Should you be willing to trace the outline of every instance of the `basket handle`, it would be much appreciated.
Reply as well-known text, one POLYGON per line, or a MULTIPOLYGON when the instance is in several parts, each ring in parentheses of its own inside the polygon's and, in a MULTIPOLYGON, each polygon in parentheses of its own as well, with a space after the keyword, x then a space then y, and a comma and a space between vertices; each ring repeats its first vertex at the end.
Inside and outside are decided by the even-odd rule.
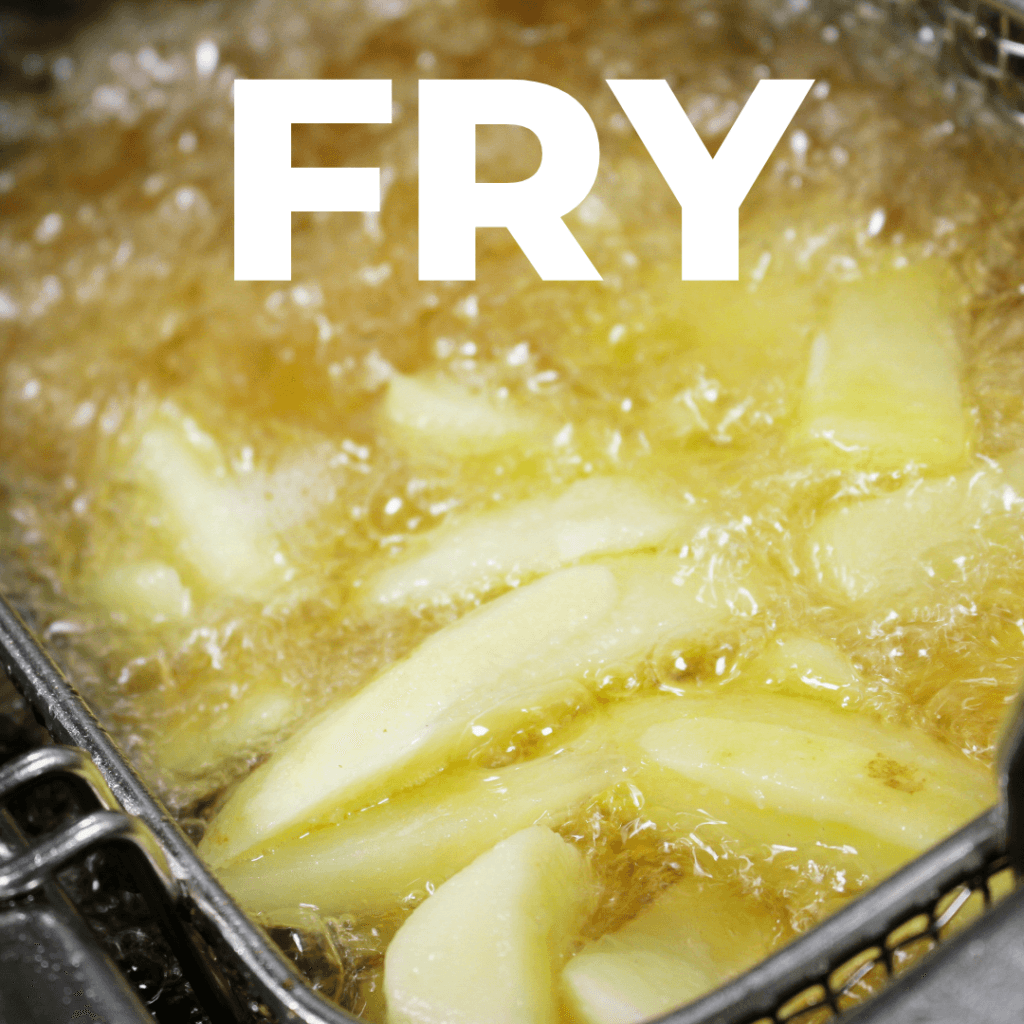
POLYGON ((186 926, 184 889, 175 876, 156 836, 141 818, 125 813, 94 762, 83 749, 63 746, 51 746, 32 751, 0 767, 0 812, 13 828, 14 823, 3 804, 21 788, 36 781, 62 775, 85 787, 100 808, 77 819, 73 823, 21 850, 6 849, 0 859, 0 901, 19 897, 52 883, 52 875, 80 853, 104 845, 117 845, 130 855, 126 864, 140 888, 148 908, 161 926, 200 1005, 212 1020, 224 1021, 237 1019, 223 991, 211 980, 186 926))
POLYGON ((998 777, 1006 824, 1006 849, 1012 865, 1018 877, 1024 877, 1024 688, 1017 697, 1000 739, 997 762, 998 777))

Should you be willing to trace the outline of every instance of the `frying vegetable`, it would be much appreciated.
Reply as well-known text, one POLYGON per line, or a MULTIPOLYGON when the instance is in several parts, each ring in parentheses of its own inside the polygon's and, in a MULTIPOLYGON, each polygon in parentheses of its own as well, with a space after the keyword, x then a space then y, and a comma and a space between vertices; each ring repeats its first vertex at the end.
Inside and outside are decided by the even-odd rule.
POLYGON ((949 295, 952 289, 939 264, 922 263, 905 269, 880 269, 858 282, 836 290, 830 315, 821 334, 814 341, 803 394, 801 429, 805 437, 827 445, 837 459, 881 470, 917 463, 935 470, 956 468, 966 457, 969 433, 961 386, 960 352, 949 295))
POLYGON ((847 825, 909 850, 920 851, 940 840, 995 801, 995 789, 989 773, 916 731, 877 724, 866 716, 827 712, 816 702, 780 696, 766 698, 718 695, 715 700, 695 699, 672 718, 650 727, 639 740, 642 751, 663 767, 764 808, 847 825))
MULTIPOLYGON (((588 715, 567 745, 571 750, 596 754, 616 750, 623 762, 631 765, 630 784, 642 796, 642 814, 665 838, 695 842, 697 850, 717 843, 738 855, 788 851, 799 861, 816 864, 815 871, 831 868, 861 885, 882 880, 916 853, 901 837, 893 839, 805 809, 792 809, 768 798, 755 786, 732 786, 716 775, 712 761, 705 772, 682 772, 657 750, 646 749, 647 733, 662 725, 668 728, 682 716, 698 720, 721 709, 741 722, 760 719, 781 725, 792 710, 806 722, 822 714, 826 724, 849 717, 848 727, 858 730, 861 714, 823 712, 820 701, 751 693, 740 679, 724 692, 699 695, 691 691, 681 696, 658 696, 618 703, 588 715)), ((975 781, 986 776, 974 766, 966 768, 975 781)), ((959 767, 962 760, 943 749, 941 753, 959 767)), ((869 730, 890 728, 867 720, 869 730)), ((775 752, 766 752, 768 772, 775 752)))
POLYGON ((810 529, 807 542, 808 557, 822 586, 833 596, 852 601, 871 601, 877 610, 884 610, 888 602, 911 600, 939 580, 964 576, 964 557, 986 540, 989 514, 1013 501, 1012 492, 999 473, 987 469, 936 480, 917 480, 887 495, 848 504, 826 514, 810 529))
POLYGON ((499 598, 440 631, 357 693, 327 710, 279 748, 272 758, 243 780, 213 822, 203 842, 203 853, 218 865, 321 819, 328 813, 353 809, 419 781, 460 756, 477 735, 508 732, 524 709, 549 707, 576 692, 586 701, 585 680, 593 681, 603 667, 630 663, 669 635, 678 642, 705 639, 736 613, 738 585, 723 576, 714 584, 696 574, 676 580, 677 561, 656 556, 633 556, 559 571, 499 598))
POLYGON ((130 470, 142 487, 148 490, 162 513, 171 549, 212 593, 251 598, 266 594, 283 577, 276 542, 257 511, 230 479, 217 443, 173 406, 166 404, 154 413, 141 435, 130 470))
POLYGON ((479 454, 519 445, 525 440, 536 439, 543 434, 546 424, 542 418, 518 409, 508 402, 499 403, 444 379, 432 379, 395 374, 390 380, 383 410, 386 426, 410 447, 429 451, 456 452, 466 455, 479 454))
POLYGON ((848 656, 834 644, 811 636, 792 634, 773 638, 762 652, 744 667, 740 680, 744 686, 795 696, 818 697, 837 707, 855 709, 862 704, 868 692, 867 682, 848 656))
POLYGON ((554 828, 578 806, 629 775, 629 767, 612 752, 581 753, 570 750, 496 770, 475 769, 443 775, 425 785, 275 847, 253 860, 240 859, 220 872, 221 881, 246 910, 263 911, 305 903, 314 903, 325 913, 384 914, 415 890, 439 886, 500 840, 539 821, 554 828))
POLYGON ((562 986, 572 1017, 586 1024, 636 1024, 659 1016, 702 995, 763 958, 771 949, 771 917, 755 898, 744 898, 727 886, 689 878, 660 895, 651 906, 621 929, 588 944, 568 962, 562 973, 562 986))
POLYGON ((586 863, 578 851, 547 829, 535 825, 504 840, 444 884, 414 911, 395 936, 386 954, 384 981, 390 1024, 554 1024, 558 1019, 555 982, 560 964, 592 904, 592 884, 586 863))
POLYGON ((96 597, 114 613, 126 619, 138 622, 152 622, 173 621, 187 617, 192 607, 191 596, 174 567, 160 561, 148 560, 119 565, 108 569, 99 580, 95 588, 96 597))
POLYGON ((605 477, 580 480, 557 497, 539 497, 445 527, 424 539, 424 549, 381 573, 370 585, 368 599, 383 603, 426 602, 436 603, 473 594, 496 584, 536 576, 584 558, 656 547, 693 519, 682 506, 655 497, 627 478, 605 477))

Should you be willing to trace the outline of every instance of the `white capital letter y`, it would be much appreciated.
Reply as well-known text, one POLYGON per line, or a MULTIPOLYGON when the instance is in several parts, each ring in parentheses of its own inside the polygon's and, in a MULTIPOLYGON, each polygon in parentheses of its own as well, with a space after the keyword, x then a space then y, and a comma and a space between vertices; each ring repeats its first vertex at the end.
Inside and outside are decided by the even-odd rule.
POLYGON ((665 80, 608 80, 608 84, 682 207, 682 280, 739 280, 738 210, 810 88, 814 80, 760 80, 713 159, 665 80))

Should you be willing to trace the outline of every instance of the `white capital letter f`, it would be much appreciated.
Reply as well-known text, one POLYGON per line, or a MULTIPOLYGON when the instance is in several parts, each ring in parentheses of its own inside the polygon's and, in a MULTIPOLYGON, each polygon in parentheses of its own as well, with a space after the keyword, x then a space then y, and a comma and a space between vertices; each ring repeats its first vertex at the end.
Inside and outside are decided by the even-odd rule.
POLYGON ((291 129, 293 123, 389 123, 391 119, 391 82, 387 80, 236 80, 234 84, 235 180, 235 280, 288 281, 291 277, 291 212, 335 212, 380 211, 380 174, 378 168, 291 167, 291 129))

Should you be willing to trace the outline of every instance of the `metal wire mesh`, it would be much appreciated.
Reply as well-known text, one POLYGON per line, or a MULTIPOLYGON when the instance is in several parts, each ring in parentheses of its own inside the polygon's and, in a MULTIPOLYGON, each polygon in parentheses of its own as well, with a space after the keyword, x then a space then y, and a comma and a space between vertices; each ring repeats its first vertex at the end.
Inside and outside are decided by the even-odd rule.
POLYGON ((836 1015, 859 1004, 876 992, 890 979, 914 966, 941 942, 954 936, 991 907, 993 903, 1013 890, 1018 883, 1004 856, 1000 857, 935 900, 929 910, 912 916, 859 953, 846 959, 825 977, 784 1002, 773 1015, 759 1018, 754 1024, 820 1024, 834 1019, 836 1015))
POLYGON ((815 1024, 834 1018, 871 997, 941 943, 957 934, 997 901, 1015 890, 1018 881, 1008 865, 1004 809, 997 806, 816 927, 726 986, 665 1018, 665 1024, 815 1024))
POLYGON ((1019 125, 1024 128, 1024 4, 1014 0, 885 0, 889 15, 897 30, 909 36, 917 47, 932 55, 942 70, 970 88, 980 90, 986 100, 1019 125))

